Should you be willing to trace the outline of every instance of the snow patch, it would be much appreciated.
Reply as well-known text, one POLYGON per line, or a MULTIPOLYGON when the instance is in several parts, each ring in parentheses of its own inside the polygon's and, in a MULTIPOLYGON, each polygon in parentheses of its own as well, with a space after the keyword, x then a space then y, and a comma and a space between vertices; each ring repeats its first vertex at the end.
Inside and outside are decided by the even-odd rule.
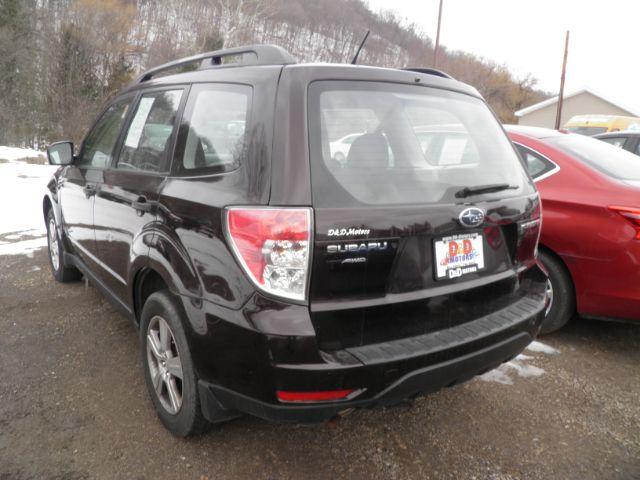
POLYGON ((45 153, 37 150, 26 148, 9 147, 5 146, 0 146, 0 159, 11 161, 15 161, 28 158, 43 157, 43 159, 46 155, 45 153))
POLYGON ((15 159, 41 155, 41 153, 34 150, 8 147, 0 147, 0 158, 10 158, 10 163, 0 163, 0 205, 4 206, 0 210, 0 255, 28 254, 41 247, 46 245, 46 230, 43 216, 42 203, 48 182, 57 167, 46 165, 28 164, 15 159))
POLYGON ((513 369, 517 372, 518 376, 526 378, 529 377, 534 377, 541 376, 545 371, 538 367, 517 361, 516 359, 505 364, 505 367, 513 369))
POLYGON ((516 360, 525 361, 533 359, 534 357, 524 354, 520 354, 514 359, 516 360))
POLYGON ((494 382, 506 385, 512 385, 513 381, 506 372, 505 373, 501 366, 480 376, 479 375, 479 379, 486 382, 494 382))
MULTIPOLYGON (((545 370, 530 363, 536 360, 535 356, 524 354, 520 354, 512 360, 506 363, 501 365, 495 369, 484 374, 478 377, 482 381, 499 383, 505 385, 513 385, 514 374, 519 377, 524 378, 538 377, 544 374, 545 370)), ((536 353, 547 354, 559 354, 558 350, 550 346, 534 340, 526 349, 536 353)))
POLYGON ((19 241, 11 243, 7 243, 0 245, 0 256, 7 255, 26 255, 33 258, 33 252, 43 247, 47 247, 47 240, 46 236, 28 240, 19 241))
POLYGON ((558 350, 548 345, 538 341, 534 341, 525 348, 533 352, 538 352, 548 354, 556 354, 560 353, 558 350))
POLYGON ((42 235, 42 231, 39 229, 31 229, 12 233, 3 235, 4 234, 0 233, 0 237, 2 237, 3 243, 7 243, 6 240, 19 240, 24 237, 27 236, 33 237, 37 237, 42 235))

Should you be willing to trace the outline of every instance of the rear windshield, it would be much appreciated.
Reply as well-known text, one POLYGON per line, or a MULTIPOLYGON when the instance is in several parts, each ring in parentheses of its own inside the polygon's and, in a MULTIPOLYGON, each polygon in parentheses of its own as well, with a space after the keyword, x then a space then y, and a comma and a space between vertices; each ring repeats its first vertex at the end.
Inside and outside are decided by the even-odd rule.
POLYGON ((493 185, 504 185, 510 187, 498 192, 477 194, 467 199, 513 196, 534 192, 521 162, 500 126, 484 102, 472 96, 428 87, 369 82, 339 81, 322 81, 311 84, 309 94, 309 135, 314 205, 332 207, 364 205, 418 204, 460 201, 459 192, 466 187, 471 189, 493 185))
POLYGON ((557 136, 548 138, 548 141, 564 152, 577 158, 593 168, 611 177, 622 180, 640 180, 640 158, 634 154, 605 142, 600 140, 573 134, 557 136))

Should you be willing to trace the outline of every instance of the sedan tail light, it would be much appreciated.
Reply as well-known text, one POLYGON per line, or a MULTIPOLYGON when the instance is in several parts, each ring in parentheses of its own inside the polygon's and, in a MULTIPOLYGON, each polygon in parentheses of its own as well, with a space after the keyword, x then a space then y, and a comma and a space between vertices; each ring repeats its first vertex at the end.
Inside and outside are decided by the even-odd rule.
POLYGON ((312 210, 308 208, 273 208, 229 207, 226 211, 226 228, 228 237, 235 255, 246 273, 256 286, 267 293, 295 300, 305 300, 310 267, 310 250, 312 243, 312 210))
POLYGON ((640 208, 636 208, 619 206, 609 206, 608 209, 619 214, 632 224, 636 231, 636 235, 635 238, 640 240, 640 208))

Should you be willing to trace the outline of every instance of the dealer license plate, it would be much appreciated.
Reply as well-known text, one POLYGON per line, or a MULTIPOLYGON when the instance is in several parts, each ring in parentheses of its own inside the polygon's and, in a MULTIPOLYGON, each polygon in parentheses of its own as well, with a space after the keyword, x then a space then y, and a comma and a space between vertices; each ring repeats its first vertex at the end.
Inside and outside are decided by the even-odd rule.
POLYGON ((483 236, 479 233, 468 233, 444 237, 435 241, 434 246, 436 270, 436 279, 448 278, 453 279, 484 269, 483 236))

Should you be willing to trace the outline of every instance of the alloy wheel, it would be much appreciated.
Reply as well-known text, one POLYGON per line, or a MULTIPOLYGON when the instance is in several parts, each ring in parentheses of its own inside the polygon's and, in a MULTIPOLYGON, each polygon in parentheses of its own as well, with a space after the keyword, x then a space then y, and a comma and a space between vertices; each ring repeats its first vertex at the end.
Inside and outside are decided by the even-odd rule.
POLYGON ((183 372, 180 357, 174 335, 165 319, 159 316, 155 316, 150 320, 147 332, 147 363, 153 387, 157 397, 165 410, 172 415, 177 414, 182 406, 183 382, 183 372))
POLYGON ((545 311, 545 316, 548 316, 553 304, 553 294, 554 296, 553 287, 551 281, 548 279, 546 283, 546 293, 548 300, 548 304, 545 311))
POLYGON ((59 264, 60 260, 59 256, 58 239, 56 231, 56 226, 55 221, 52 217, 49 221, 48 238, 49 236, 49 250, 51 262, 54 270, 57 271, 59 268, 59 264))

